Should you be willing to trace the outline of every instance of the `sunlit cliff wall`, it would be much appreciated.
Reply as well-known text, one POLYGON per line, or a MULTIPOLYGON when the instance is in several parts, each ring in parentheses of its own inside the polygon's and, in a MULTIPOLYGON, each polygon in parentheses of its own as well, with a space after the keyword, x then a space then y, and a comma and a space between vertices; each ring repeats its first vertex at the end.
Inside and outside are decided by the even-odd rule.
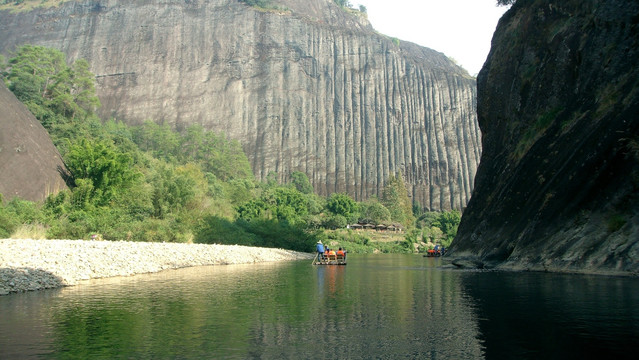
POLYGON ((85 0, 67 2, 57 7, 16 13, 0 12, 0 53, 7 54, 21 44, 30 43, 61 49, 71 59, 86 58, 97 77, 97 89, 102 105, 101 115, 136 124, 148 119, 180 129, 194 123, 226 134, 242 143, 258 179, 265 179, 270 172, 276 172, 280 181, 286 181, 293 170, 306 173, 318 193, 346 192, 360 200, 379 194, 390 174, 401 171, 413 200, 430 209, 463 208, 469 199, 481 151, 480 134, 476 119, 476 81, 441 53, 375 33, 364 14, 341 9, 329 0, 275 0, 284 10, 266 11, 253 8, 237 0, 143 0, 85 0))

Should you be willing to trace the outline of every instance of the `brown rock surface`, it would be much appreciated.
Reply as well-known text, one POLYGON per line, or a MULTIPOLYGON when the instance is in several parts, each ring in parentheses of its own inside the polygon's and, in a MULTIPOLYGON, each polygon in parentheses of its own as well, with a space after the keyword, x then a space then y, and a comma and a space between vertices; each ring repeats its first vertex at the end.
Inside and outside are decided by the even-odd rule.
POLYGON ((7 88, 4 83, 0 80, 0 192, 3 196, 5 201, 17 197, 33 201, 43 201, 49 194, 56 193, 66 187, 62 174, 67 172, 66 168, 59 153, 53 144, 47 132, 41 124, 15 96, 7 88))

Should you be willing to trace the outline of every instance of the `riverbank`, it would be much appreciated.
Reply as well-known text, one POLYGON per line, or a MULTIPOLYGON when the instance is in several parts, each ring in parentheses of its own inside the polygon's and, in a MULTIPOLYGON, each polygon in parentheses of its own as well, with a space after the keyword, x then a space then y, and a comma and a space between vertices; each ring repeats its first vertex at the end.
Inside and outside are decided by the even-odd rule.
POLYGON ((221 265, 311 259, 313 254, 303 253, 280 249, 250 247, 233 245, 161 243, 152 243, 117 241, 54 240, 0 239, 0 296, 12 293, 74 285, 83 280, 157 272, 162 270, 205 265, 221 265))

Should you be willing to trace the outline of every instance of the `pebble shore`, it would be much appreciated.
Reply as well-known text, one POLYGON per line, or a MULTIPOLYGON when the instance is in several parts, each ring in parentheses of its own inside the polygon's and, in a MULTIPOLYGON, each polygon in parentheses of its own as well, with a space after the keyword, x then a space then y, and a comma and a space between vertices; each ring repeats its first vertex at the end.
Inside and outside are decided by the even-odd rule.
POLYGON ((157 272, 162 270, 205 265, 221 265, 311 259, 313 254, 303 253, 280 249, 249 247, 235 245, 156 243, 113 241, 57 240, 5 239, 0 239, 0 296, 12 293, 74 285, 83 280, 157 272))

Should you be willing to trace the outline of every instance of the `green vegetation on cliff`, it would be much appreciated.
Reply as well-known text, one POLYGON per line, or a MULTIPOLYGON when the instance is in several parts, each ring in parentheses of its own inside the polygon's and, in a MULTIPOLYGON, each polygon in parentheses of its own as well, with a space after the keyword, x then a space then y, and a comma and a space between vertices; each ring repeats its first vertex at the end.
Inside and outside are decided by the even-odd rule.
POLYGON ((28 11, 37 8, 47 8, 59 5, 70 0, 0 0, 0 10, 23 11, 28 11))
POLYGON ((67 181, 70 189, 50 196, 41 204, 16 199, 0 204, 0 237, 71 238, 99 238, 110 240, 221 243, 285 248, 310 252, 318 239, 344 245, 354 252, 380 251, 384 252, 413 251, 429 242, 446 243, 448 231, 443 222, 436 223, 422 217, 416 229, 383 237, 387 241, 375 241, 381 235, 375 232, 342 230, 329 232, 325 229, 342 229, 361 220, 374 224, 402 223, 406 229, 413 228, 414 216, 404 183, 399 173, 389 179, 381 202, 374 198, 359 204, 346 194, 334 194, 326 199, 316 195, 306 174, 294 171, 286 183, 280 184, 275 181, 256 183, 247 158, 238 142, 230 140, 224 135, 207 131, 200 126, 190 126, 179 132, 151 121, 135 126, 128 126, 114 119, 103 121, 95 115, 100 103, 95 93, 94 78, 86 61, 78 60, 69 65, 61 51, 30 45, 20 47, 8 62, 2 61, 2 75, 7 85, 45 127, 63 157, 69 173, 67 181), (440 232, 431 230, 441 225, 440 232))

